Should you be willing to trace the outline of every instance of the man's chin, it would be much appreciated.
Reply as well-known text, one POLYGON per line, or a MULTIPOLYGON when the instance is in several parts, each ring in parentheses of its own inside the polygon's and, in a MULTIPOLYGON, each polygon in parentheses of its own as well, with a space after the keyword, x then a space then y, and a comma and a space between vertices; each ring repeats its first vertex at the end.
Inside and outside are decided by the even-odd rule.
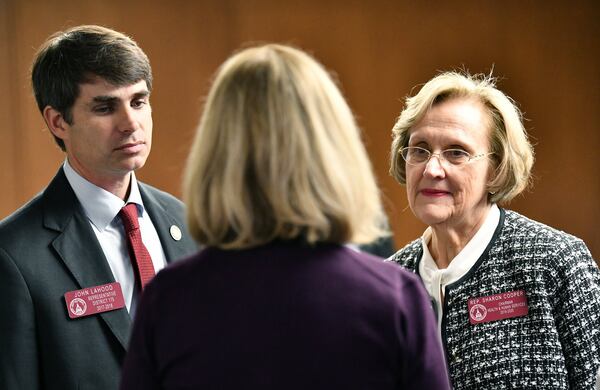
POLYGON ((145 156, 144 158, 136 157, 137 158, 126 160, 128 161, 123 161, 121 165, 121 171, 126 173, 128 172, 135 171, 141 168, 145 165, 146 160, 145 156))

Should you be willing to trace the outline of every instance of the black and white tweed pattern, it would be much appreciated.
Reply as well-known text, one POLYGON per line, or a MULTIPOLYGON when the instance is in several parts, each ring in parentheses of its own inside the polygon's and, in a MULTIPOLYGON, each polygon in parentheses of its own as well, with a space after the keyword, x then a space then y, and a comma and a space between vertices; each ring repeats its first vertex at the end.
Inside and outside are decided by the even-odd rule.
MULTIPOLYGON (((529 219, 515 212, 501 210, 500 222, 492 240, 479 260, 464 278, 446 287, 442 328, 442 334, 451 378, 454 389, 593 389, 596 373, 600 365, 600 272, 585 244, 578 238, 529 219), (470 325, 467 299, 519 290, 525 290, 529 308, 528 316, 470 325)), ((392 260, 416 273, 422 254, 421 239, 417 239, 392 256, 392 260)))

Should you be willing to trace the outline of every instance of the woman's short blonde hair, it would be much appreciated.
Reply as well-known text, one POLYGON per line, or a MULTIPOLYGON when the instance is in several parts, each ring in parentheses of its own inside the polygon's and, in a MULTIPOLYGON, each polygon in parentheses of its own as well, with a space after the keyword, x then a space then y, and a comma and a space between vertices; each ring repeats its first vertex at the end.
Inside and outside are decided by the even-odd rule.
POLYGON ((430 108, 450 98, 473 98, 482 102, 490 114, 490 150, 493 154, 491 158, 494 171, 492 179, 487 186, 489 193, 488 198, 491 203, 508 202, 524 190, 529 184, 534 158, 533 150, 522 122, 522 114, 511 99, 497 88, 495 78, 487 75, 471 75, 467 73, 445 72, 428 81, 415 96, 406 98, 405 106, 392 130, 393 135, 390 173, 399 183, 406 184, 406 173, 405 164, 400 152, 402 148, 408 146, 411 128, 420 121, 430 108))
POLYGON ((201 244, 229 249, 245 248, 260 245, 277 239, 286 240, 300 239, 305 242, 362 243, 370 242, 385 233, 383 228, 384 214, 371 166, 352 113, 337 87, 322 66, 304 52, 288 46, 269 44, 245 49, 231 57, 220 67, 208 96, 187 164, 184 177, 184 200, 187 205, 187 219, 192 236, 201 244))

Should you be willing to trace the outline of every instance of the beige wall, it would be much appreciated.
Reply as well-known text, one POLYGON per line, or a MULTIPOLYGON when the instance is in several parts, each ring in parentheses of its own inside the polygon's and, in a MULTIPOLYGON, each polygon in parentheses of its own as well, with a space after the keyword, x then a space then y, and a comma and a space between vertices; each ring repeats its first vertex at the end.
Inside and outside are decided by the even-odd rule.
POLYGON ((154 152, 139 176, 154 185, 179 195, 181 172, 211 75, 228 54, 246 42, 274 41, 292 43, 311 52, 339 77, 342 87, 365 132, 365 140, 382 188, 398 247, 419 235, 423 228, 408 210, 404 190, 387 175, 390 131, 406 94, 441 70, 464 67, 473 72, 488 72, 492 66, 495 74, 504 78, 499 86, 517 101, 528 119, 527 125, 536 148, 535 185, 531 191, 512 203, 510 208, 585 239, 596 259, 600 258, 600 179, 600 113, 600 8, 595 1, 507 1, 443 1, 262 0, 160 1, 0 0, 0 179, 4 185, 0 195, 0 219, 45 187, 64 157, 54 144, 38 113, 29 88, 28 71, 35 50, 50 33, 69 26, 86 23, 103 24, 132 35, 151 57, 156 83, 152 98, 155 126, 154 152))

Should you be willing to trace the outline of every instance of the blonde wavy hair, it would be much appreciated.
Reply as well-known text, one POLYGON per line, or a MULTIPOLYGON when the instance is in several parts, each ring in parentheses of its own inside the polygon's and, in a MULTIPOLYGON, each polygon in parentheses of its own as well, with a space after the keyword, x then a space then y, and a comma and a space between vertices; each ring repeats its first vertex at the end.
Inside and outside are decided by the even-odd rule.
POLYGON ((426 83, 415 96, 406 98, 405 106, 392 130, 393 139, 391 149, 390 174, 401 184, 406 184, 406 168, 400 152, 402 148, 408 146, 411 128, 420 121, 430 108, 449 99, 458 97, 473 98, 482 102, 489 112, 491 128, 490 135, 490 147, 493 172, 492 180, 487 184, 489 203, 507 203, 527 188, 530 182, 532 168, 534 161, 534 153, 523 124, 522 115, 514 102, 506 95, 496 88, 496 79, 489 75, 471 75, 467 73, 445 72, 438 75, 426 83))
POLYGON ((383 229, 385 218, 376 182, 353 115, 339 90, 322 66, 303 51, 284 45, 269 44, 242 50, 221 65, 208 96, 184 174, 184 200, 187 205, 187 219, 191 233, 199 243, 226 249, 238 249, 261 245, 277 239, 286 240, 300 239, 305 242, 368 243, 387 232, 383 229))

